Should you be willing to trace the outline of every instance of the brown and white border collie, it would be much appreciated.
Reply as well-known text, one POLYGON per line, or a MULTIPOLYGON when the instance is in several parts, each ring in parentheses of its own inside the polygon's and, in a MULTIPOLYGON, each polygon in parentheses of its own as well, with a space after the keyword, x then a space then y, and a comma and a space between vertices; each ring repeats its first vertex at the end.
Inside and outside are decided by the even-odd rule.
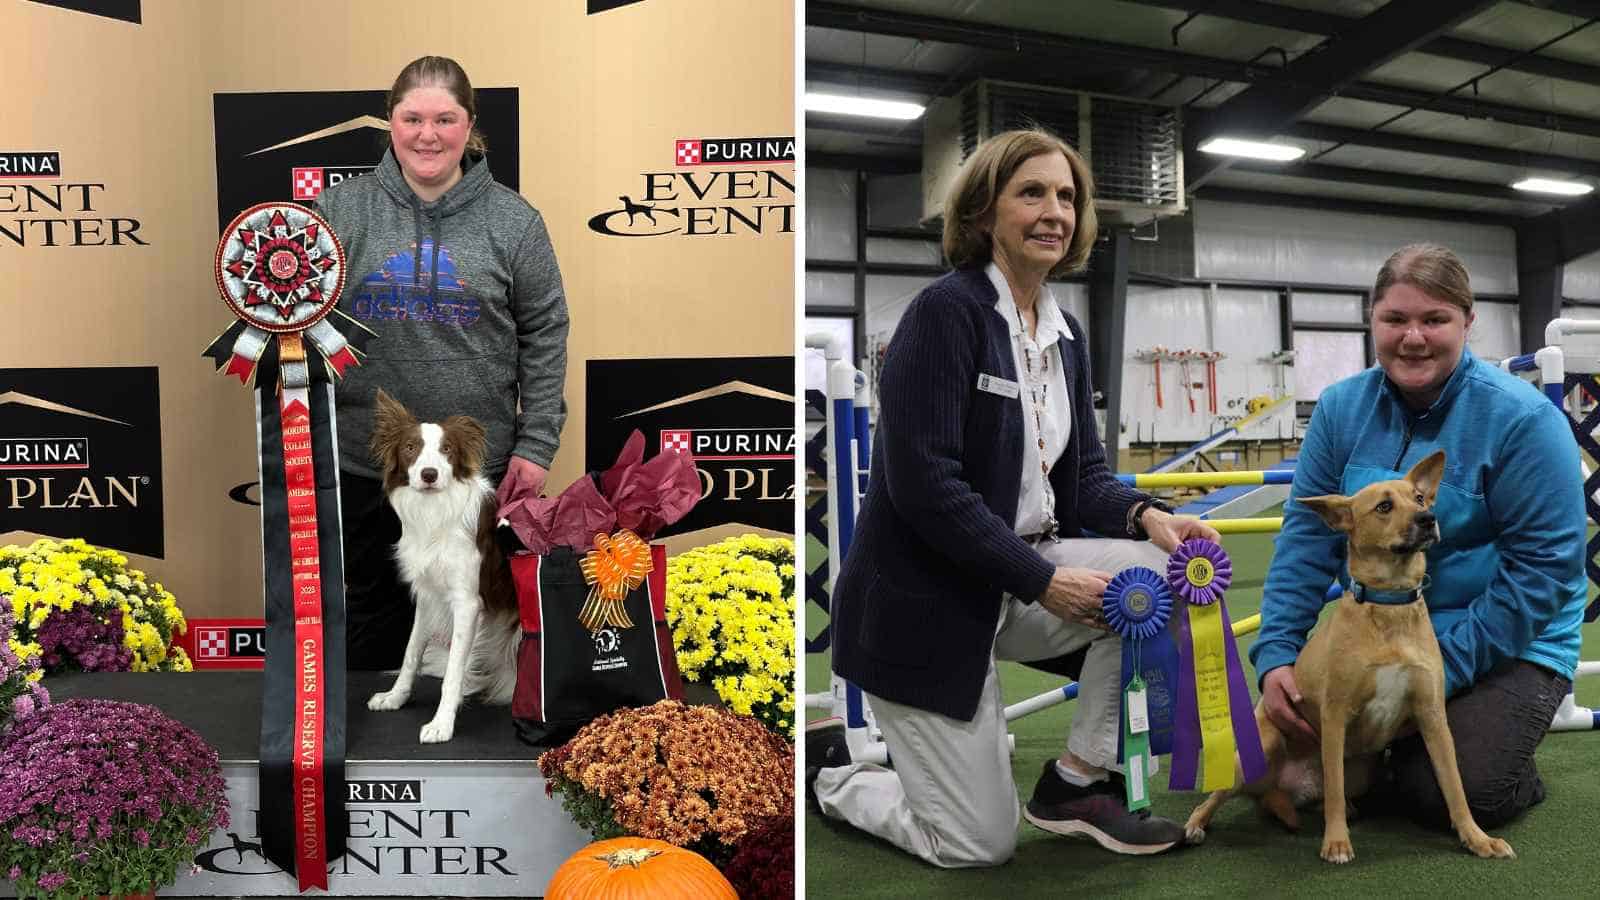
POLYGON ((490 704, 509 704, 516 681, 516 654, 520 636, 515 595, 508 563, 494 540, 496 490, 482 472, 486 433, 479 423, 467 416, 452 416, 439 423, 421 423, 403 405, 379 389, 370 449, 381 470, 385 493, 401 523, 401 537, 394 551, 401 579, 411 586, 416 611, 403 662, 393 687, 368 699, 369 710, 394 710, 408 703, 417 673, 443 676, 441 699, 435 715, 419 732, 422 744, 451 740, 457 711, 463 697, 475 695, 490 704))

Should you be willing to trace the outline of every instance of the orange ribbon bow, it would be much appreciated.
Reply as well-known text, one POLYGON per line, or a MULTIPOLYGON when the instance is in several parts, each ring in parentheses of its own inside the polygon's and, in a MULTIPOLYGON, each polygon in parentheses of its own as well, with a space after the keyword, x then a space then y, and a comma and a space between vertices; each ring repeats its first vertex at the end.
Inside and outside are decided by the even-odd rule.
POLYGON ((608 624, 625 629, 633 625, 625 610, 624 602, 628 592, 639 587, 653 567, 649 546, 631 531, 623 529, 610 536, 600 532, 595 538, 595 549, 586 554, 579 564, 585 580, 592 588, 579 615, 579 621, 593 633, 608 624))

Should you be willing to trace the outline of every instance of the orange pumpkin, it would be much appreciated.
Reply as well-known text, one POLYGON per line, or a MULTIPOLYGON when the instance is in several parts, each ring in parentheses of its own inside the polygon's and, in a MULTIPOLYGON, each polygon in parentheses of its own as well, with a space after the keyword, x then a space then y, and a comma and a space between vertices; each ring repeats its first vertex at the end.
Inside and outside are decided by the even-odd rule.
POLYGON ((556 870, 546 889, 546 900, 629 900, 633 898, 715 900, 738 900, 738 895, 726 878, 705 858, 691 851, 659 840, 628 836, 593 843, 575 853, 556 870))

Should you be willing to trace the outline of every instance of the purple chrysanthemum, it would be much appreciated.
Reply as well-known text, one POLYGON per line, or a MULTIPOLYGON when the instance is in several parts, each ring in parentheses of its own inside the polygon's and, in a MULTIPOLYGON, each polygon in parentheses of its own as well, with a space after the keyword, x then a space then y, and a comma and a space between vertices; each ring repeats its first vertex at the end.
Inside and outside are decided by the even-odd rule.
POLYGON ((43 708, 16 723, 0 740, 0 820, 9 826, 0 831, 0 856, 21 861, 9 873, 13 882, 33 880, 41 891, 53 891, 67 883, 70 874, 46 870, 63 849, 80 864, 70 869, 71 891, 103 894, 117 866, 127 865, 127 853, 141 847, 146 861, 151 853, 160 854, 158 863, 145 862, 153 884, 170 883, 178 864, 188 864, 203 837, 229 825, 226 792, 216 751, 190 729, 149 706, 106 700, 75 699, 43 708))

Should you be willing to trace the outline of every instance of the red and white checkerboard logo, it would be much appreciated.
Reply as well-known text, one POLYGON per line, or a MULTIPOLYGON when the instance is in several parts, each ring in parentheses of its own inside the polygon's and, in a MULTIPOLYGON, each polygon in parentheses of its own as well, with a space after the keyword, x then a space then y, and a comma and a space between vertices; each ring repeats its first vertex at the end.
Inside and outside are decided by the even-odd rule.
POLYGON ((670 430, 662 430, 661 435, 661 452, 671 451, 686 454, 691 453, 692 431, 670 430))
POLYGON ((195 640, 196 655, 197 659, 224 659, 229 657, 229 633, 227 628, 197 628, 195 640))
POLYGON ((676 151, 676 164, 681 165, 699 165, 702 161, 702 141, 697 139, 679 140, 675 141, 676 151))
POLYGON ((293 179, 293 188, 292 199, 297 200, 314 200, 324 187, 324 169, 320 167, 297 167, 292 169, 293 179))

